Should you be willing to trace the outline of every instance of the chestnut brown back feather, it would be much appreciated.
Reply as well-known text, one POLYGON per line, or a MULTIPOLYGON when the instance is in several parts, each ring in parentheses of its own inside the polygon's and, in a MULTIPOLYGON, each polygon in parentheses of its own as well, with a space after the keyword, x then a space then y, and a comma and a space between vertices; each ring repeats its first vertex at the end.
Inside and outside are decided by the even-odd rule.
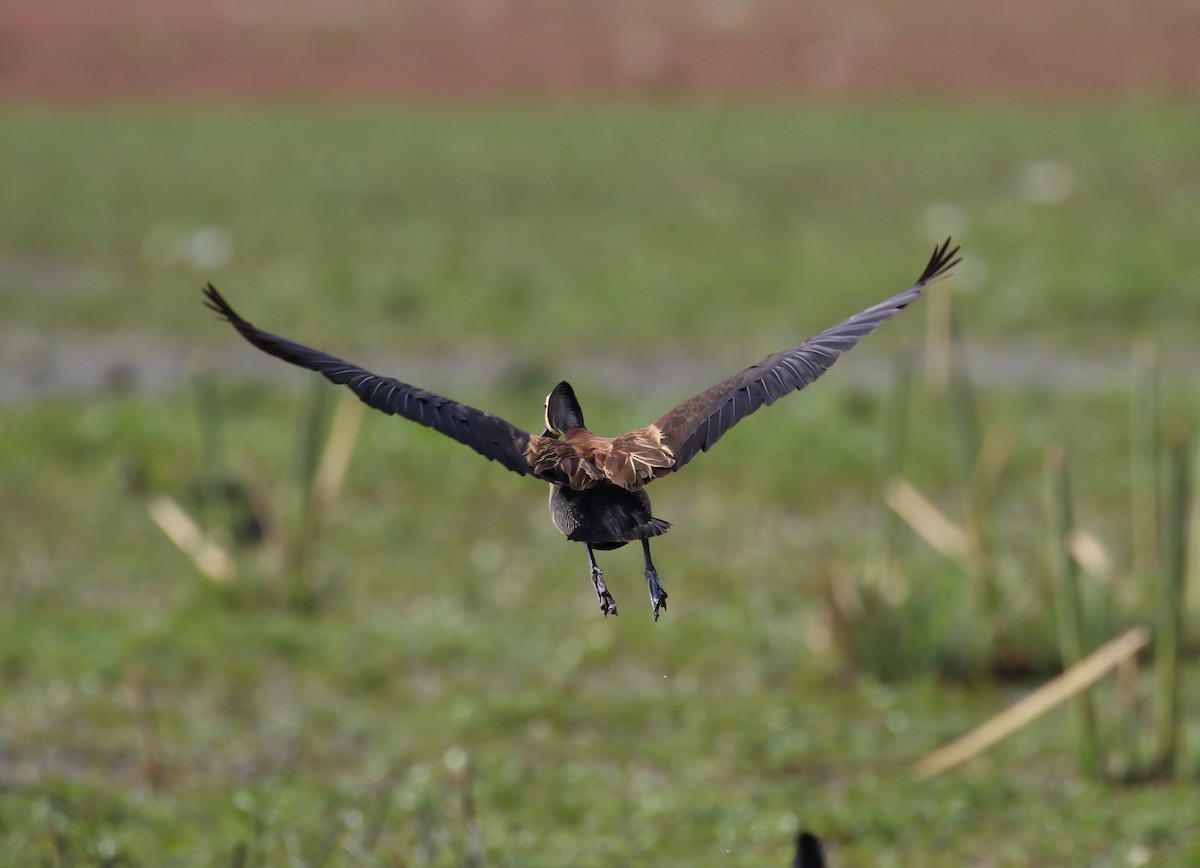
POLYGON ((549 481, 565 483, 573 489, 582 491, 604 480, 627 490, 639 489, 654 476, 656 469, 669 467, 674 459, 671 450, 662 443, 658 431, 651 426, 611 438, 601 437, 577 428, 565 441, 538 435, 532 436, 525 457, 536 474, 549 481))
POLYGON ((674 462, 674 453, 662 441, 660 432, 652 426, 618 436, 611 440, 611 450, 602 460, 602 468, 608 479, 620 487, 632 490, 652 479, 657 471, 671 467, 674 462))
POLYGON ((548 481, 566 485, 580 491, 593 487, 597 482, 604 478, 604 474, 593 460, 580 454, 573 444, 548 437, 533 435, 525 452, 526 459, 537 476, 548 481))
POLYGON ((709 450, 732 426, 764 405, 769 405, 789 393, 802 389, 816 380, 845 352, 920 296, 927 285, 944 276, 959 260, 956 256, 960 247, 950 248, 950 238, 936 247, 924 271, 912 287, 851 317, 792 348, 772 355, 677 406, 656 421, 653 427, 661 432, 663 444, 675 453, 673 465, 654 472, 655 479, 681 468, 700 452, 709 450))

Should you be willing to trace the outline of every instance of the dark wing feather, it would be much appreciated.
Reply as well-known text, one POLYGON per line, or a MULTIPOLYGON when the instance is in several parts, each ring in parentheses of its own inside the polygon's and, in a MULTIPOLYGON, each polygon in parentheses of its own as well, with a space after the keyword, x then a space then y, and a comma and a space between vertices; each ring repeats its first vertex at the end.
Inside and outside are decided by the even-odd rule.
POLYGON ((470 447, 480 454, 521 475, 534 473, 523 455, 531 434, 496 416, 391 378, 381 377, 337 358, 259 329, 240 317, 210 283, 204 290, 206 305, 232 324, 247 341, 264 352, 301 367, 318 372, 335 384, 347 386, 367 405, 390 415, 398 415, 431 428, 470 447))
POLYGON ((840 355, 920 296, 927 285, 944 275, 960 261, 956 256, 960 247, 950 249, 950 238, 936 247, 928 264, 916 283, 904 292, 857 314, 792 348, 772 355, 674 408, 654 423, 661 433, 663 441, 673 450, 675 458, 672 467, 655 470, 655 479, 684 466, 701 451, 707 451, 735 424, 759 408, 812 383, 831 367, 840 355))

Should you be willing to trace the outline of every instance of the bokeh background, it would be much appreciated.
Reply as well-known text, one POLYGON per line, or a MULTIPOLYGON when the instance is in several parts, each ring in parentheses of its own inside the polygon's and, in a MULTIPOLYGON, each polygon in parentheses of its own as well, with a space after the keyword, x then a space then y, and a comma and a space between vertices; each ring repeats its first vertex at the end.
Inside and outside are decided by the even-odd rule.
POLYGON ((836 865, 1179 865, 1200 863, 1194 486, 1200 323, 1200 3, 1055 3, 490 0, 396 2, 7 1, 0 11, 0 865, 787 865, 797 829, 817 831, 836 865), (653 624, 636 550, 601 558, 622 616, 598 613, 583 553, 552 529, 541 489, 429 431, 356 408, 316 377, 258 354, 199 304, 210 280, 254 323, 537 429, 547 388, 569 378, 599 434, 639 427, 702 387, 905 287, 948 233, 965 246, 956 276, 866 341, 813 388, 747 420, 686 471, 653 486, 656 512, 676 525, 654 548, 671 609, 653 624), (913 765, 1117 636, 1142 627, 1150 645, 1095 686, 958 767, 923 780, 913 765))

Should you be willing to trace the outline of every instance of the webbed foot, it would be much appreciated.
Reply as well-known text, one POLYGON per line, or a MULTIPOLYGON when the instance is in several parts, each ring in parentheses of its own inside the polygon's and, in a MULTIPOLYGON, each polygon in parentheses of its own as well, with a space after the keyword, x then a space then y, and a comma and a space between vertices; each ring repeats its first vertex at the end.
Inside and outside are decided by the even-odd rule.
POLYGON ((603 571, 598 567, 593 567, 591 571, 591 578, 595 588, 602 613, 607 617, 609 614, 618 615, 617 606, 615 600, 609 592, 603 579, 603 571))
POLYGON ((657 573, 655 569, 651 567, 646 570, 646 576, 650 597, 653 607, 653 616, 655 621, 658 621, 661 611, 665 611, 667 607, 667 601, 668 595, 659 582, 657 573))

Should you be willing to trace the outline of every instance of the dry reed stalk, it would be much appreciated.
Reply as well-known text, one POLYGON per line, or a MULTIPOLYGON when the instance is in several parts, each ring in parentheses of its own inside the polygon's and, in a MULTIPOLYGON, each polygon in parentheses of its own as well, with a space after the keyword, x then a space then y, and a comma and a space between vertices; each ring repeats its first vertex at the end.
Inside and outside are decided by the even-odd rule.
POLYGON ((972 558, 972 547, 968 534, 909 482, 902 478, 894 478, 888 484, 885 491, 885 501, 906 523, 934 549, 948 559, 956 561, 968 566, 972 558))
POLYGON ((236 562, 224 549, 211 539, 181 506, 172 498, 160 495, 151 498, 147 503, 147 509, 151 517, 173 543, 191 559, 202 575, 217 584, 228 585, 236 580, 238 572, 236 562))
POLYGON ((1148 631, 1139 627, 1130 630, 1098 649, 1082 661, 966 735, 926 756, 914 765, 913 772, 918 779, 926 780, 941 774, 976 756, 1097 682, 1112 670, 1135 655, 1151 641, 1148 631))

